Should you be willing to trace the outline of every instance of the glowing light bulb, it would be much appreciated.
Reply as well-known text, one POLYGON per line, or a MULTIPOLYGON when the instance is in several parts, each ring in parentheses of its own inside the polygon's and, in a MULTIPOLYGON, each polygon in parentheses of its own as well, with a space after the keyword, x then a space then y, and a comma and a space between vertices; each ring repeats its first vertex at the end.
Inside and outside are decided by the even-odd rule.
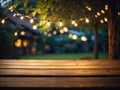
POLYGON ((97 12, 97 15, 100 16, 100 14, 101 13, 97 12))
POLYGON ((73 35, 71 34, 69 34, 69 36, 71 39, 73 35))
POLYGON ((21 31, 21 35, 25 35, 25 32, 23 31, 21 31))
POLYGON ((19 34, 16 32, 15 31, 14 36, 17 36, 19 34))
POLYGON ((65 27, 62 29, 66 32, 68 32, 68 28, 66 27, 65 27))
POLYGON ((34 30, 38 28, 37 27, 35 24, 33 27, 34 30))
POLYGON ((120 12, 118 12, 119 17, 120 16, 120 12))
POLYGON ((58 33, 55 31, 53 31, 53 34, 56 35, 58 33))
POLYGON ((5 23, 5 19, 2 19, 1 23, 4 24, 5 23))
POLYGON ((103 24, 104 22, 105 21, 101 19, 100 22, 101 23, 103 24))
POLYGON ((104 14, 106 12, 104 10, 100 10, 102 11, 100 12, 104 14))
POLYGON ((107 22, 108 22, 108 20, 105 16, 104 21, 107 22))
POLYGON ((44 32, 44 35, 47 35, 47 32, 44 32))
POLYGON ((18 14, 13 14, 13 17, 16 17, 17 15, 18 14))
POLYGON ((74 40, 78 38, 77 35, 73 35, 72 37, 74 40))
POLYGON ((62 20, 60 20, 59 25, 61 27, 63 25, 62 20))
POLYGON ((87 41, 87 37, 83 36, 81 38, 82 41, 87 41))
POLYGON ((34 21, 34 19, 32 17, 30 20, 30 23, 33 23, 34 21))
POLYGON ((99 16, 95 15, 96 18, 99 16))
POLYGON ((63 34, 64 32, 63 28, 62 30, 61 28, 60 33, 63 34))
POLYGON ((108 5, 105 5, 105 10, 108 10, 108 5))
POLYGON ((52 25, 50 24, 50 20, 48 20, 47 25, 48 26, 52 25))
POLYGON ((76 23, 73 25, 76 27, 79 25, 76 23))
POLYGON ((5 0, 3 0, 3 4, 6 4, 8 2, 5 0))
POLYGON ((85 20, 86 23, 89 23, 89 19, 87 17, 85 20))
POLYGON ((21 16, 20 19, 23 20, 24 18, 24 16, 21 16))
POLYGON ((75 20, 73 19, 71 23, 74 25, 75 24, 75 20))
POLYGON ((49 32, 48 37, 51 37, 51 34, 49 32))

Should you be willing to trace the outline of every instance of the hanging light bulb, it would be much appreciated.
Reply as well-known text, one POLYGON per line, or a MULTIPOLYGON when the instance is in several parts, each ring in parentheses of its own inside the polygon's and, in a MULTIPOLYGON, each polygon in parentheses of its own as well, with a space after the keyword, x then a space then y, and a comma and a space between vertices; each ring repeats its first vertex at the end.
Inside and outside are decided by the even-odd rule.
POLYGON ((48 26, 50 26, 50 20, 48 20, 47 25, 48 26))
POLYGON ((86 23, 89 23, 89 19, 87 17, 85 20, 86 23))
POLYGON ((14 36, 17 36, 19 34, 16 32, 15 31, 14 36))
POLYGON ((78 38, 77 35, 73 35, 72 37, 74 40, 78 38))
POLYGON ((68 28, 66 27, 65 27, 62 29, 66 32, 68 32, 68 28))
POLYGON ((102 11, 100 12, 104 14, 106 12, 104 10, 100 10, 102 11))
POLYGON ((100 22, 101 23, 103 24, 104 22, 105 21, 101 19, 100 22))
POLYGON ((99 16, 95 15, 96 18, 99 16))
POLYGON ((82 36, 81 39, 83 41, 87 41, 87 37, 86 36, 82 36))
POLYGON ((20 19, 23 20, 24 18, 24 16, 21 16, 20 19))
POLYGON ((69 34, 69 36, 71 39, 73 35, 71 34, 69 34))
POLYGON ((120 12, 118 12, 119 17, 120 16, 120 12))
POLYGON ((16 17, 18 15, 15 13, 14 12, 13 17, 16 17))
POLYGON ((105 5, 105 10, 108 10, 108 5, 105 5))
POLYGON ((76 27, 79 25, 76 23, 73 25, 76 27))
POLYGON ((61 27, 63 25, 62 20, 60 20, 59 25, 61 27))
POLYGON ((105 16, 104 21, 107 22, 108 22, 108 20, 105 16))
POLYGON ((74 25, 75 24, 75 20, 73 19, 71 23, 74 25))
POLYGON ((97 12, 97 15, 100 16, 100 14, 101 13, 97 12))
POLYGON ((35 24, 33 27, 34 30, 38 28, 37 27, 35 24))
POLYGON ((53 34, 56 35, 57 33, 57 31, 53 31, 53 34))
POLYGON ((34 21, 34 19, 32 17, 30 20, 30 23, 33 23, 34 21))
POLYGON ((21 31, 21 35, 25 35, 25 31, 21 31))
POLYGON ((1 23, 4 24, 5 23, 5 19, 2 19, 1 23))
POLYGON ((3 0, 3 4, 6 4, 8 2, 5 0, 3 0))

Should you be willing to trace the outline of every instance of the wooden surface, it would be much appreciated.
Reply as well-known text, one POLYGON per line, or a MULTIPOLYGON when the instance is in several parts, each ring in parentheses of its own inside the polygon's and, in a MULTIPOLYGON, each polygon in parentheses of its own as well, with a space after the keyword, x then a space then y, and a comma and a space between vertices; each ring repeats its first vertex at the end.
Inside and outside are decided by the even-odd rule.
POLYGON ((59 60, 0 60, 0 87, 51 87, 72 87, 70 88, 79 87, 120 87, 120 61, 106 60, 102 61, 102 60, 62 60, 57 61, 59 60))

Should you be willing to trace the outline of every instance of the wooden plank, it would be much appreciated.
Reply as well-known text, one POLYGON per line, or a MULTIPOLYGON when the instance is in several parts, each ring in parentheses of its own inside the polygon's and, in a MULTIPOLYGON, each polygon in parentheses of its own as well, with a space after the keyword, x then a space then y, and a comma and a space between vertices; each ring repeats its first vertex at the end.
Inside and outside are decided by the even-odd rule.
POLYGON ((6 75, 9 76, 13 75, 15 76, 19 75, 20 77, 20 75, 25 76, 35 76, 33 75, 38 76, 120 76, 120 69, 67 69, 69 70, 65 69, 67 70, 63 69, 57 69, 59 70, 55 69, 0 69, 0 76, 6 75))
POLYGON ((103 78, 99 77, 86 77, 88 78, 84 77, 58 77, 60 78, 56 77, 31 77, 33 78, 27 77, 14 77, 14 79, 10 77, 1 78, 0 76, 0 87, 55 87, 53 88, 58 87, 73 87, 71 88, 76 87, 120 87, 120 77, 105 77, 107 78, 103 77, 105 78, 101 77, 103 78))
POLYGON ((114 65, 118 64, 116 65, 120 64, 120 60, 115 61, 113 60, 0 60, 0 65, 3 64, 8 64, 23 65, 27 65, 25 64, 34 65, 114 65))

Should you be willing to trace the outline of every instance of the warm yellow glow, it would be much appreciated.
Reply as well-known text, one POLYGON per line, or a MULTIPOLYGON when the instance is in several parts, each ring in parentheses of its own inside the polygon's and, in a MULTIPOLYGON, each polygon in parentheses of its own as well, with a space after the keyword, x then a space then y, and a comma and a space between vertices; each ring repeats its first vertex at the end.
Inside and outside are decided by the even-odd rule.
POLYGON ((57 31, 53 31, 53 34, 56 35, 57 33, 57 31))
POLYGON ((21 35, 25 35, 25 31, 21 31, 21 35))
POLYGON ((107 22, 108 22, 108 20, 105 16, 104 21, 107 22))
POLYGON ((97 15, 100 16, 100 14, 101 13, 97 12, 97 15))
POLYGON ((120 16, 120 12, 118 12, 119 17, 120 16))
POLYGON ((95 15, 96 18, 99 16, 95 15))
POLYGON ((88 6, 86 6, 86 9, 89 11, 93 10, 88 6))
POLYGON ((32 17, 30 20, 30 23, 33 23, 34 21, 34 19, 32 17))
POLYGON ((64 32, 63 28, 62 30, 61 28, 60 33, 63 34, 64 32))
POLYGON ((12 10, 13 10, 13 7, 11 6, 7 9, 12 10))
POLYGON ((18 34, 18 32, 16 32, 15 31, 14 36, 17 36, 18 34))
POLYGON ((22 45, 22 41, 23 40, 19 39, 15 42, 15 46, 17 47, 21 47, 22 45))
POLYGON ((87 17, 85 20, 86 23, 89 23, 89 19, 87 17))
POLYGON ((71 39, 73 35, 71 34, 69 34, 69 36, 71 39))
POLYGON ((48 37, 51 37, 51 34, 49 32, 48 37))
POLYGON ((63 28, 64 32, 68 32, 68 28, 66 27, 63 28))
POLYGON ((23 20, 24 18, 24 16, 21 16, 20 19, 23 20))
POLYGON ((5 0, 3 0, 3 3, 6 4, 8 2, 5 0))
POLYGON ((2 19, 1 23, 4 24, 5 23, 5 19, 2 19))
POLYGON ((73 19, 71 23, 74 25, 75 24, 75 20, 73 19))
POLYGON ((13 17, 16 17, 17 14, 13 14, 13 17))
POLYGON ((87 37, 83 36, 81 38, 82 41, 87 41, 87 37))
POLYGON ((47 32, 45 30, 44 35, 47 35, 47 32))
POLYGON ((108 10, 108 5, 105 5, 105 10, 108 10))
POLYGON ((101 23, 103 24, 104 22, 105 21, 101 19, 100 22, 101 23))
POLYGON ((60 27, 63 26, 62 20, 60 20, 59 25, 60 27))
POLYGON ((72 37, 73 39, 77 39, 78 38, 77 35, 73 35, 72 37))
POLYGON ((104 14, 106 12, 104 10, 100 10, 102 11, 100 12, 104 14))
POLYGON ((79 25, 76 23, 73 25, 76 27, 79 25))
POLYGON ((26 47, 27 47, 29 43, 28 40, 24 40, 23 42, 23 46, 26 47))
POLYGON ((50 20, 48 20, 47 25, 48 26, 52 25, 51 24, 50 20))
POLYGON ((35 24, 33 27, 34 30, 38 28, 37 27, 35 24))

